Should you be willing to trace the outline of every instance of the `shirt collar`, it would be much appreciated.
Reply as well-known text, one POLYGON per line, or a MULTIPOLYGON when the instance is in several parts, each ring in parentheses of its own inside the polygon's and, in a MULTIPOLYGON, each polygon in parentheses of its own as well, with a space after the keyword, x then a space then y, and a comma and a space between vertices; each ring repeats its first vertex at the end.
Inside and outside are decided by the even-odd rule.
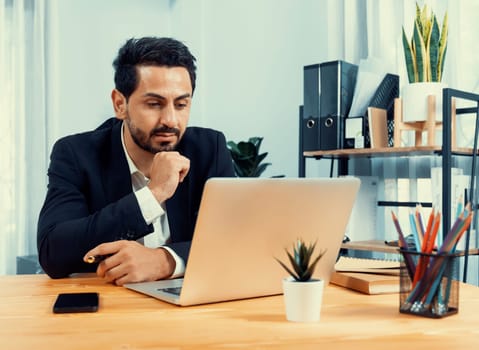
POLYGON ((121 141, 124 153, 128 163, 130 173, 132 176, 136 173, 138 173, 142 174, 138 169, 129 155, 126 148, 124 137, 124 132, 125 122, 122 123, 121 132, 121 141))

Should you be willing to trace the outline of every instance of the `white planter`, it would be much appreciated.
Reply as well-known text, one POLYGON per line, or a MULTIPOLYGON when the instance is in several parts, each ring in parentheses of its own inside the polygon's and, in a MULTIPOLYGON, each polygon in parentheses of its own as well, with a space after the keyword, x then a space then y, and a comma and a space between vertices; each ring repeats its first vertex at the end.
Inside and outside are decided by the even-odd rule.
POLYGON ((439 82, 420 82, 416 83, 412 83, 404 86, 402 90, 403 114, 402 118, 403 122, 411 122, 426 121, 428 114, 428 95, 435 95, 436 102, 435 111, 435 121, 442 121, 442 99, 443 89, 448 87, 446 84, 439 82))
POLYGON ((306 282, 300 282, 296 281, 291 277, 283 279, 283 287, 286 315, 287 321, 302 322, 318 322, 320 318, 324 284, 324 280, 313 280, 306 282))

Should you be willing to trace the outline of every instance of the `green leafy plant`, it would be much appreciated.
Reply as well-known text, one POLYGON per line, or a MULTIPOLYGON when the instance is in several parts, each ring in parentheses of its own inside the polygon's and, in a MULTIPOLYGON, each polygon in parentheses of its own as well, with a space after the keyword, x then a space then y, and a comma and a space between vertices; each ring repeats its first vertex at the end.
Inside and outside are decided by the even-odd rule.
POLYGON ((425 4, 421 10, 416 2, 416 15, 414 23, 413 33, 410 41, 407 39, 404 28, 402 28, 402 37, 405 59, 409 82, 411 83, 418 82, 440 82, 442 78, 445 56, 447 48, 448 24, 448 17, 446 12, 443 19, 442 30, 439 29, 439 24, 435 15, 425 4))
POLYGON ((233 159, 235 172, 238 177, 259 177, 271 163, 262 163, 268 153, 258 153, 263 139, 262 137, 252 137, 247 141, 241 141, 238 143, 231 141, 227 141, 227 146, 233 159))
POLYGON ((320 252, 318 256, 312 261, 312 257, 316 244, 316 243, 311 244, 307 245, 302 239, 298 239, 293 246, 293 253, 290 253, 286 248, 285 250, 289 259, 290 264, 292 265, 292 270, 285 264, 277 258, 275 258, 280 264, 296 281, 304 282, 310 280, 313 274, 317 264, 324 255, 326 251, 320 252))

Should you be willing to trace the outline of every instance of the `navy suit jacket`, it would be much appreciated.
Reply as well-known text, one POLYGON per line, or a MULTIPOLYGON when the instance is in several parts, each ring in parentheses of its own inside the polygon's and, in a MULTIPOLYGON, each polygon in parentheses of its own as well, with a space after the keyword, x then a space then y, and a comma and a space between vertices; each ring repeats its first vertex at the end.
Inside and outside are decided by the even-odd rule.
MULTIPOLYGON (((37 242, 40 263, 45 272, 52 278, 62 278, 72 273, 93 271, 97 268, 83 262, 82 258, 86 252, 101 243, 124 239, 129 240, 136 240, 153 231, 153 226, 146 224, 133 191, 129 169, 121 144, 121 121, 112 117, 94 131, 64 137, 56 142, 52 150, 48 172, 49 183, 45 201, 39 216, 37 242)), ((174 195, 166 201, 170 232, 170 241, 167 245, 187 262, 188 254, 204 185, 207 179, 213 177, 235 177, 231 157, 223 134, 212 129, 188 127, 177 148, 178 152, 190 160, 190 169, 184 181, 180 183, 174 195)))

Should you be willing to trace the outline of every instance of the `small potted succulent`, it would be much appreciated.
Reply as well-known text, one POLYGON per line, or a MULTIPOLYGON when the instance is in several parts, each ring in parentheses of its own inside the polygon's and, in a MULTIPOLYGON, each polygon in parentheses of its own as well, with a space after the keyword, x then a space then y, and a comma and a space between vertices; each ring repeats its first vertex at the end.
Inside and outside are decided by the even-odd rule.
POLYGON ((324 286, 324 280, 313 278, 313 274, 318 262, 324 256, 325 251, 320 252, 315 258, 312 257, 317 243, 307 244, 301 239, 299 239, 294 244, 292 254, 286 249, 287 255, 292 268, 289 267, 279 259, 275 258, 290 275, 290 277, 283 279, 283 289, 287 320, 298 322, 316 322, 320 320, 322 297, 324 286))

